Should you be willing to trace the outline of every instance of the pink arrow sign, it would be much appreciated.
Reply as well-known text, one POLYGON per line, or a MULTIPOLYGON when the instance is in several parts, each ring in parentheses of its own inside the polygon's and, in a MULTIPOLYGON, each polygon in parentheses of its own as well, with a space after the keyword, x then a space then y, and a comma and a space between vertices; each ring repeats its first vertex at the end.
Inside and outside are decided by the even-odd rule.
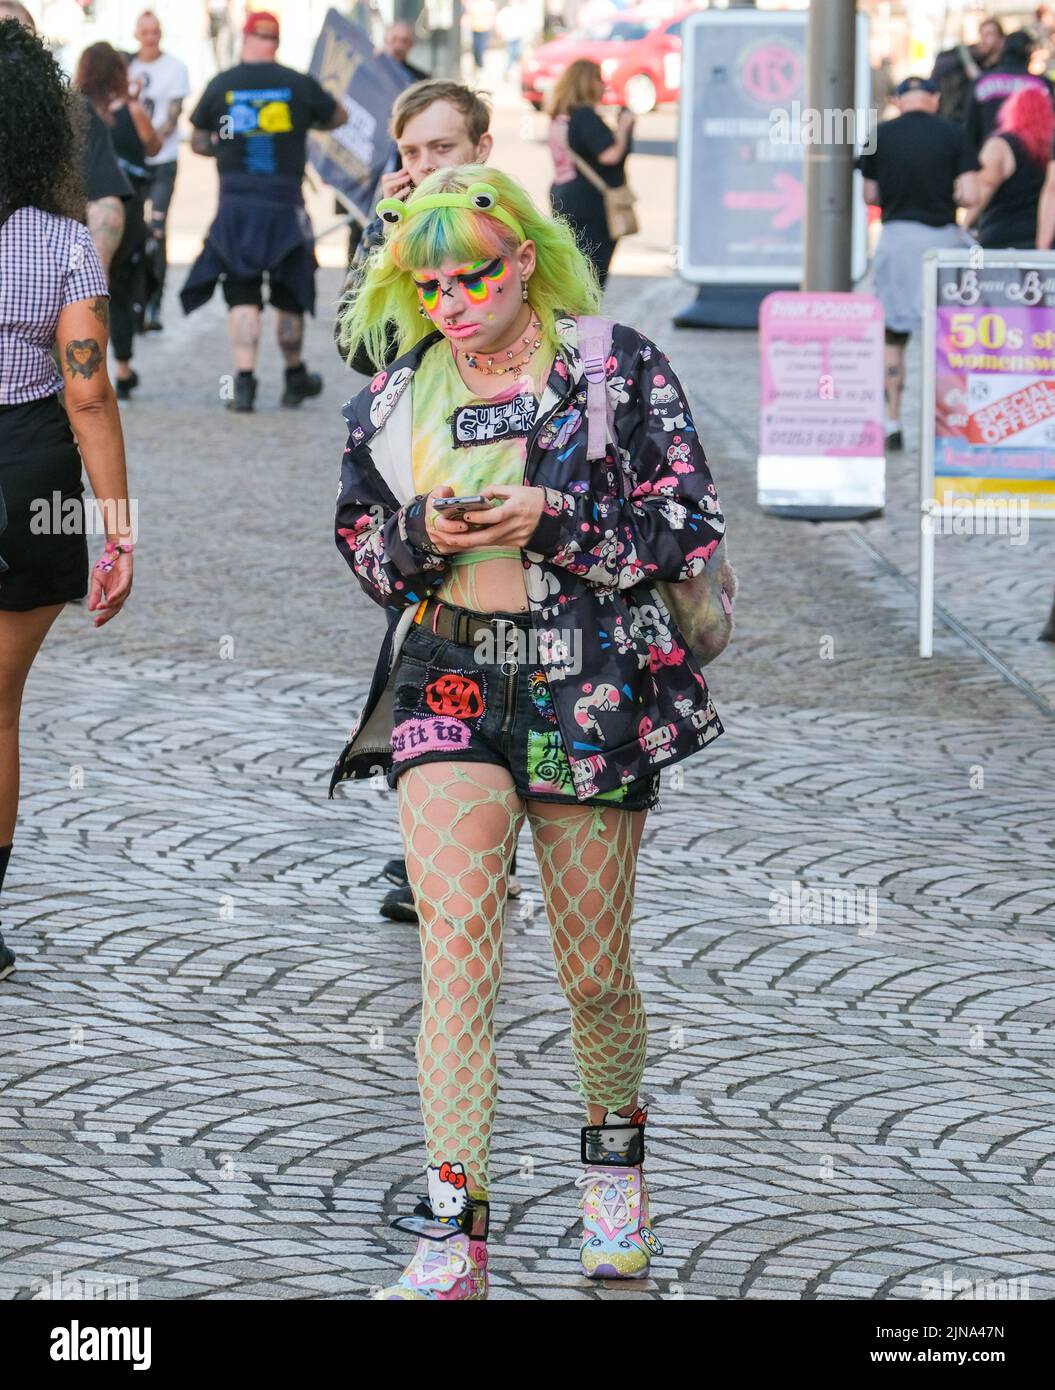
POLYGON ((804 183, 785 172, 774 175, 773 190, 746 191, 742 192, 731 191, 724 194, 722 200, 724 206, 734 210, 770 212, 775 213, 771 223, 775 229, 782 230, 801 220, 804 209, 804 183))

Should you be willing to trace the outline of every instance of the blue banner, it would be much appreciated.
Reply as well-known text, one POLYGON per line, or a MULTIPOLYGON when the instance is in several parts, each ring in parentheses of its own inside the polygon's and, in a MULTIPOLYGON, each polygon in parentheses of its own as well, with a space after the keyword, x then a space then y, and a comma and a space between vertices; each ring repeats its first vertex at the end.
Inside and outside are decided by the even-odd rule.
POLYGON ((388 128, 392 106, 400 91, 412 81, 408 73, 404 82, 397 65, 375 54, 366 31, 332 8, 327 14, 312 57, 310 72, 345 108, 349 118, 346 124, 331 132, 313 132, 308 141, 308 160, 324 182, 333 187, 367 222, 373 218, 379 180, 393 148, 388 128))

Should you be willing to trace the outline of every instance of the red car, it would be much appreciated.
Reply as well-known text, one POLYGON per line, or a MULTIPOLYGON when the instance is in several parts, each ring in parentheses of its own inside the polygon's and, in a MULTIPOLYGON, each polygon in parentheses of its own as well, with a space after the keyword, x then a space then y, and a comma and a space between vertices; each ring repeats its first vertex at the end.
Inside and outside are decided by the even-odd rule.
POLYGON ((640 116, 664 102, 677 101, 680 85, 681 50, 680 31, 682 22, 695 9, 686 9, 663 21, 647 14, 625 12, 592 27, 571 33, 538 47, 522 65, 522 89, 524 97, 538 110, 552 86, 572 62, 585 57, 599 63, 606 85, 603 104, 624 105, 640 116))

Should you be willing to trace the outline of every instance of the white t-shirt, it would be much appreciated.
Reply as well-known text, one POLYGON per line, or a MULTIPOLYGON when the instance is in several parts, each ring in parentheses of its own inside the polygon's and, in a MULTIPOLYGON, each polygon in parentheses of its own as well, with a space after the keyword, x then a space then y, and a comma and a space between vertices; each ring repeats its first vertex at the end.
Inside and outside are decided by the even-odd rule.
MULTIPOLYGON (((163 53, 152 62, 144 62, 134 57, 129 64, 129 74, 143 83, 140 100, 150 114, 153 127, 158 130, 167 121, 171 102, 186 99, 190 92, 188 71, 184 63, 170 54, 163 53)), ((147 159, 149 166, 174 161, 178 158, 179 139, 178 130, 174 130, 164 143, 158 154, 147 159)))

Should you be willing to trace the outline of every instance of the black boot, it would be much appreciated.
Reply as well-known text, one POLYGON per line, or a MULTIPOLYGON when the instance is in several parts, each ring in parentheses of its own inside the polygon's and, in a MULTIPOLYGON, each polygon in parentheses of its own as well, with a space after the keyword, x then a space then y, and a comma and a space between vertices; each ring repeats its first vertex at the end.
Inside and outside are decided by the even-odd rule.
POLYGON ((115 391, 118 400, 130 400, 132 391, 139 385, 140 380, 137 373, 133 370, 128 378, 116 380, 115 391))
POLYGON ((319 374, 308 372, 303 362, 298 367, 285 369, 285 387, 281 400, 282 407, 299 407, 304 399, 318 396, 323 388, 323 380, 319 374))
POLYGON ((227 402, 227 409, 241 413, 253 412, 257 386, 257 380, 252 372, 239 371, 235 378, 234 387, 235 393, 233 399, 227 402))

